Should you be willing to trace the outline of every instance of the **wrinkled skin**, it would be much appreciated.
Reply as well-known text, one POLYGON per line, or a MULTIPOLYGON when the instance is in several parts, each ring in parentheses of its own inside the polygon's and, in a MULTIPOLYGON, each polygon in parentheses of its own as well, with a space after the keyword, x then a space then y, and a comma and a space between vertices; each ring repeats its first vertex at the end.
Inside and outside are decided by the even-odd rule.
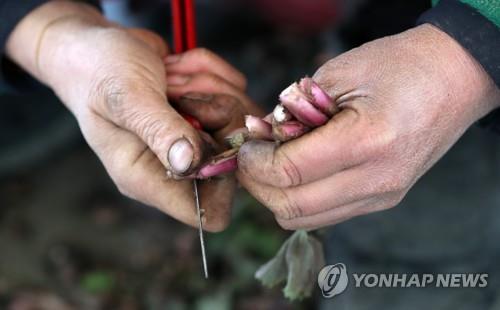
MULTIPOLYGON (((159 209, 182 222, 196 226, 197 220, 191 181, 178 181, 167 178, 167 169, 176 174, 188 174, 196 169, 209 155, 206 140, 180 116, 167 98, 167 91, 172 99, 179 101, 179 108, 196 116, 219 143, 224 134, 243 125, 243 114, 254 113, 252 104, 244 94, 246 82, 243 76, 224 61, 207 50, 197 49, 175 58, 167 57, 167 46, 159 36, 146 30, 138 29, 124 29, 108 22, 95 10, 83 4, 63 1, 54 1, 41 6, 24 18, 9 37, 7 48, 8 56, 51 88, 75 116, 88 143, 98 156, 118 188, 123 194, 159 209), (208 113, 197 113, 192 101, 179 99, 191 90, 214 95, 200 103, 208 113), (187 147, 177 156, 170 156, 170 147, 181 139, 185 139, 187 147), (189 77, 180 87, 174 82, 181 77, 189 77), (219 113, 212 108, 217 107, 225 113, 219 113), (173 163, 172 157, 181 162, 173 163)), ((201 208, 205 209, 204 226, 208 231, 219 231, 226 227, 230 218, 230 211, 235 183, 234 177, 226 176, 200 183, 201 208)))
POLYGON ((278 222, 286 229, 316 228, 341 222, 353 217, 389 208, 398 204, 416 181, 451 147, 470 125, 500 104, 499 90, 476 61, 449 36, 430 25, 423 25, 398 35, 377 40, 347 52, 325 63, 312 78, 336 100, 342 110, 325 125, 297 139, 278 146, 274 143, 252 140, 241 147, 238 159, 239 163, 238 178, 244 187, 274 213, 278 222))

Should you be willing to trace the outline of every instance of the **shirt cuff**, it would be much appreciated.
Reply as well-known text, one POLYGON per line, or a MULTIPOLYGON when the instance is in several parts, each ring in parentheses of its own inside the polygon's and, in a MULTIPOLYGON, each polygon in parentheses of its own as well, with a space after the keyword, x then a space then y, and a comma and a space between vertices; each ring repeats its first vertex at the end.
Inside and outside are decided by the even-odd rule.
MULTIPOLYGON (((482 66, 499 88, 500 82, 500 29, 492 22, 482 15, 475 8, 456 0, 441 0, 436 6, 422 14, 418 20, 417 24, 429 23, 439 28, 453 38, 467 50, 482 66)), ((492 129, 500 134, 500 109, 496 109, 478 122, 480 125, 492 129)))

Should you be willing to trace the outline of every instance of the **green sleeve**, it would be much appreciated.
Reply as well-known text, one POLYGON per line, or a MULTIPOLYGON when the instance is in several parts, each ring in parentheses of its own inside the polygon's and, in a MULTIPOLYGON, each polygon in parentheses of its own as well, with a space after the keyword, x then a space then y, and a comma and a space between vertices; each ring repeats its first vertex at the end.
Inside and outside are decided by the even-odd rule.
MULTIPOLYGON (((500 27, 500 0, 461 0, 459 1, 470 6, 476 9, 479 13, 485 17, 493 23, 498 27, 500 27)), ((433 7, 440 1, 438 0, 432 0, 433 7)))

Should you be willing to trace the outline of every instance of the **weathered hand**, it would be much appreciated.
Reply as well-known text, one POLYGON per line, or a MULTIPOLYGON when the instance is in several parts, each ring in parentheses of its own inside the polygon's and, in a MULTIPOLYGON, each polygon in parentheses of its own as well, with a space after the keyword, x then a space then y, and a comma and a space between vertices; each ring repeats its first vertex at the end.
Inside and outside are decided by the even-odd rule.
MULTIPOLYGON (((178 181, 167 178, 166 169, 178 175, 187 175, 196 169, 206 157, 206 144, 199 134, 168 102, 166 73, 164 59, 167 55, 167 47, 163 40, 153 33, 139 29, 125 29, 109 23, 96 11, 84 5, 71 2, 60 1, 47 3, 28 15, 18 26, 11 36, 8 45, 9 56, 47 85, 51 87, 75 116, 87 141, 98 156, 120 191, 127 196, 156 207, 175 218, 190 225, 197 225, 197 220, 191 181, 178 181), (37 42, 31 52, 27 47, 33 41, 37 42), (40 38, 32 38, 33 33, 38 34, 40 38)), ((229 223, 230 211, 235 181, 226 177, 200 183, 201 208, 205 209, 204 226, 207 230, 216 231, 223 229, 229 223)), ((243 111, 235 109, 219 118, 219 124, 212 124, 211 130, 217 132, 228 125, 228 119, 243 111)), ((223 67, 222 73, 232 76, 222 64, 216 63, 205 69, 209 73, 223 67)), ((206 87, 207 91, 219 89, 215 87, 206 87)), ((200 59, 192 64, 202 63, 204 59, 200 59)))
POLYGON ((340 222, 356 216, 392 207, 398 204, 415 182, 441 157, 472 123, 500 104, 500 92, 480 65, 454 40, 433 26, 423 25, 398 35, 373 41, 330 60, 315 73, 314 80, 333 97, 342 109, 328 123, 297 139, 278 146, 270 142, 252 141, 243 145, 238 156, 238 179, 251 193, 274 213, 278 222, 286 229, 315 228, 340 222))

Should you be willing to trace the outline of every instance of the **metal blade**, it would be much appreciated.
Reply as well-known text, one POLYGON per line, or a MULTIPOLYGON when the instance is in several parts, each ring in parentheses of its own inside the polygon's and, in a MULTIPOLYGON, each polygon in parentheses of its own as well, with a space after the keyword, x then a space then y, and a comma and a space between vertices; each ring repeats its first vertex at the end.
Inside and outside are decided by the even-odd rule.
POLYGON ((203 266, 204 270, 205 278, 208 279, 208 272, 206 256, 204 241, 203 230, 201 215, 201 211, 200 206, 198 190, 197 180, 193 180, 193 187, 197 212, 198 217, 199 229, 199 236, 201 248, 203 266))

